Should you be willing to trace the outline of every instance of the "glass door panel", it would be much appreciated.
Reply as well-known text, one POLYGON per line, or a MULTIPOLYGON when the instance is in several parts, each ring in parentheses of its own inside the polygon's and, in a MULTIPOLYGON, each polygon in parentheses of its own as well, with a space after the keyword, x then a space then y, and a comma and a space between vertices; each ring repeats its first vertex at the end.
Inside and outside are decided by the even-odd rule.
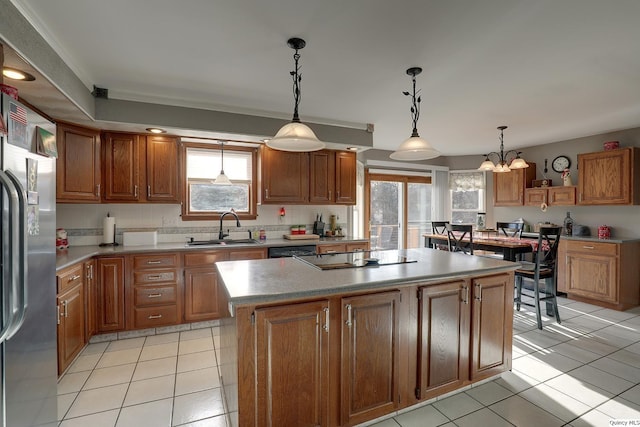
POLYGON ((403 203, 403 199, 402 182, 375 180, 370 180, 370 248, 379 250, 388 249, 397 249, 402 248, 402 235, 400 226, 403 215, 402 209, 403 203))
POLYGON ((415 182, 407 182, 407 241, 406 248, 418 248, 424 246, 422 234, 431 233, 431 197, 432 193, 431 184, 415 182))

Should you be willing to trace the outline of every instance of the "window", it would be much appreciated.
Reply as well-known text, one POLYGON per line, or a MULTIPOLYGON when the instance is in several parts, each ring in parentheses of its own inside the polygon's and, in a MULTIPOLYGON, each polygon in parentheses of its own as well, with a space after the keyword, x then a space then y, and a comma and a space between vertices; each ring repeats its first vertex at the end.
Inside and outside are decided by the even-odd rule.
POLYGON ((217 185, 213 183, 222 168, 220 147, 204 144, 183 143, 185 180, 186 186, 183 199, 183 220, 196 220, 217 219, 220 213, 233 209, 242 219, 256 219, 256 149, 250 148, 225 146, 224 153, 224 171, 231 181, 233 185, 217 185))
POLYGON ((451 171, 449 174, 449 183, 451 206, 451 223, 475 224, 478 212, 485 212, 485 176, 484 172, 472 171, 451 171))

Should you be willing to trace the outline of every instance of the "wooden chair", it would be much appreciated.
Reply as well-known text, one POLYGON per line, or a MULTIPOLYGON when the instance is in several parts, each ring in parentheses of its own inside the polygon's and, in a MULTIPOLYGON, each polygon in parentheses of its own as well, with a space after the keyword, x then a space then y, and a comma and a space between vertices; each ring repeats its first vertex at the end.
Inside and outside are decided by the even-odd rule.
POLYGON ((536 316, 538 329, 542 329, 542 324, 540 306, 540 301, 546 301, 547 314, 554 316, 558 324, 561 324, 556 297, 557 269, 557 253, 562 227, 541 227, 536 250, 534 252, 534 262, 530 263, 522 262, 522 267, 515 271, 515 283, 516 291, 514 299, 518 312, 522 304, 536 308, 536 316), (533 280, 532 294, 524 293, 524 295, 533 298, 534 304, 522 301, 524 279, 533 280), (543 281, 543 285, 541 288, 541 281, 543 281), (539 296, 542 292, 544 296, 539 296))
POLYGON ((473 238, 472 225, 446 224, 448 240, 449 251, 454 252, 462 252, 466 254, 473 255, 473 238), (468 241, 463 241, 463 240, 468 237, 468 241))
MULTIPOLYGON (((449 221, 432 221, 432 234, 446 235, 447 233, 446 225, 449 224, 449 221)), ((448 245, 440 244, 434 242, 432 244, 432 248, 443 250, 448 250, 448 245)))
POLYGON ((508 237, 521 238, 524 226, 524 223, 520 222, 496 222, 496 230, 498 235, 502 235, 508 237))

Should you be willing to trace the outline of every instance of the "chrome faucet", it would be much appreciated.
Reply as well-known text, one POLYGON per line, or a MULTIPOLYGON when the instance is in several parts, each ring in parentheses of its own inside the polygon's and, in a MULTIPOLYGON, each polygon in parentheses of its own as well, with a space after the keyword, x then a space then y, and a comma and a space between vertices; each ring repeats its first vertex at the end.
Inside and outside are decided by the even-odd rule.
POLYGON ((223 240, 226 237, 228 237, 228 234, 224 234, 222 224, 223 218, 227 215, 232 215, 236 220, 236 225, 237 227, 241 227, 241 225, 238 217, 235 211, 231 210, 232 211, 227 211, 221 214, 220 217, 220 229, 218 237, 219 240, 223 240))

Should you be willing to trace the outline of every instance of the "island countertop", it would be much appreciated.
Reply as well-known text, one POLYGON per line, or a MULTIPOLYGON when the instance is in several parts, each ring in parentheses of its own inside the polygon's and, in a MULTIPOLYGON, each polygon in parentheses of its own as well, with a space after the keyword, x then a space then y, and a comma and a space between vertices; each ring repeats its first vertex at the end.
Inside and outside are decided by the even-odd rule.
POLYGON ((234 305, 257 304, 349 292, 382 288, 394 283, 426 282, 458 277, 499 273, 515 270, 521 264, 511 262, 426 248, 395 251, 399 254, 418 261, 411 263, 328 270, 320 270, 294 258, 218 262, 216 264, 232 313, 234 305))

